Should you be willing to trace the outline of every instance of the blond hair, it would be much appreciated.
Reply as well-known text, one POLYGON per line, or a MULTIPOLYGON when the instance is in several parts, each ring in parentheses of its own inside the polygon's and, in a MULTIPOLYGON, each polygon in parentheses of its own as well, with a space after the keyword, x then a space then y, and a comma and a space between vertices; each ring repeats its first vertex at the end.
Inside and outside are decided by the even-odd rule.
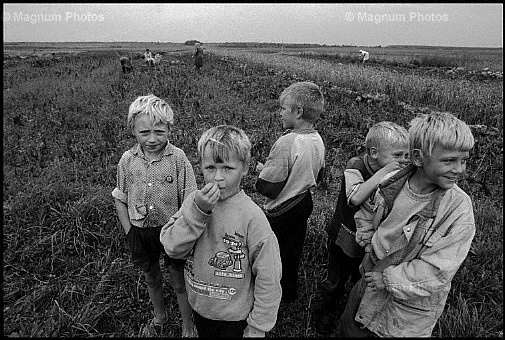
POLYGON ((133 131, 135 121, 137 117, 143 115, 147 115, 151 121, 154 125, 160 122, 167 125, 169 128, 173 126, 174 123, 173 112, 169 105, 163 100, 152 94, 144 96, 140 96, 130 105, 129 110, 128 116, 127 123, 128 128, 133 131))
POLYGON ((228 125, 220 125, 209 129, 203 133, 198 142, 197 148, 198 152, 198 157, 200 164, 207 146, 210 146, 213 158, 216 163, 221 163, 229 160, 231 156, 235 156, 244 165, 244 169, 248 170, 251 154, 251 144, 247 135, 239 128, 228 125))
POLYGON ((470 151, 474 145, 474 138, 468 125, 450 113, 448 112, 432 112, 432 113, 419 115, 410 122, 409 135, 409 143, 410 153, 412 156, 412 150, 417 149, 421 150, 423 155, 431 155, 433 149, 436 144, 440 144, 444 148, 462 151, 470 151))
POLYGON ((324 97, 319 87, 314 82, 298 82, 291 85, 284 90, 280 96, 279 100, 281 105, 288 99, 292 99, 291 108, 292 110, 300 106, 303 110, 302 118, 307 121, 312 122, 318 118, 323 111, 324 101, 324 97))
POLYGON ((409 140, 408 131, 403 127, 395 123, 387 121, 383 121, 375 124, 370 128, 366 136, 365 141, 365 145, 367 153, 370 153, 370 148, 375 147, 379 149, 392 145, 397 144, 407 144, 409 140))

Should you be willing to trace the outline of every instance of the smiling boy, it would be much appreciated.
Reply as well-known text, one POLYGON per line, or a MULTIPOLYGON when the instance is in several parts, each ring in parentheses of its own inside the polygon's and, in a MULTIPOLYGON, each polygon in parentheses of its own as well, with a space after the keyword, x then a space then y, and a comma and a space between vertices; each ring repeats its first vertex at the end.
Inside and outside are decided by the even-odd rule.
POLYGON ((466 163, 475 141, 468 126, 451 114, 438 112, 427 115, 422 115, 412 120, 409 132, 409 147, 412 164, 401 170, 379 185, 379 189, 375 196, 374 221, 378 224, 371 241, 372 248, 369 256, 363 259, 363 268, 369 268, 353 288, 341 319, 339 328, 341 335, 348 337, 376 335, 386 337, 414 337, 431 336, 432 331, 444 308, 453 277, 468 254, 475 232, 475 225, 472 203, 469 196, 455 184, 466 169, 466 163))
POLYGON ((198 151, 200 166, 206 184, 203 188, 192 193, 184 202, 182 207, 162 229, 160 239, 167 253, 176 258, 187 258, 185 277, 189 301, 192 308, 196 326, 200 337, 262 337, 275 326, 281 295, 280 277, 282 268, 278 243, 264 213, 240 187, 241 179, 247 174, 250 157, 251 143, 243 131, 233 126, 222 125, 207 130, 201 137, 198 143, 198 151))

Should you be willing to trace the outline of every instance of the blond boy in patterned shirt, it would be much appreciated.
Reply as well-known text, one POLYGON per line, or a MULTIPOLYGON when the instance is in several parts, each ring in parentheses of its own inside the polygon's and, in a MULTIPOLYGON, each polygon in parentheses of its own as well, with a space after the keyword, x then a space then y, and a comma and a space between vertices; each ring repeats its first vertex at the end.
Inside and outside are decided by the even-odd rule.
POLYGON ((117 168, 117 186, 112 193, 120 222, 126 234, 131 251, 133 261, 144 273, 149 295, 154 307, 154 318, 144 327, 144 335, 149 336, 160 335, 163 324, 168 318, 163 300, 162 277, 159 261, 160 254, 165 254, 164 261, 169 270, 171 284, 176 293, 183 322, 182 329, 182 337, 194 336, 194 328, 183 277, 184 261, 171 258, 166 255, 159 239, 161 228, 179 208, 186 197, 197 188, 193 169, 184 152, 170 143, 167 136, 173 124, 173 112, 167 103, 154 95, 139 96, 129 107, 128 126, 137 140, 137 144, 122 155, 117 168))

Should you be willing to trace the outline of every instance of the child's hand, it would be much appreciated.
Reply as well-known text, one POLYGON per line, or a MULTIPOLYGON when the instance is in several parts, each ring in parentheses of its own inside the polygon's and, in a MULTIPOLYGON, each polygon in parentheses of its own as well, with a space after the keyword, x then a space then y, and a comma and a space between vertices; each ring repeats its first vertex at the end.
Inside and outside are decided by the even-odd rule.
POLYGON ((261 172, 263 170, 264 166, 264 164, 260 162, 258 162, 256 166, 256 170, 257 172, 261 172))
POLYGON ((366 244, 364 249, 366 253, 371 253, 373 249, 371 244, 366 244))
POLYGON ((197 190, 195 194, 195 202, 200 210, 206 213, 210 212, 216 204, 219 198, 220 194, 220 190, 218 184, 214 182, 215 183, 207 183, 201 190, 197 190))
POLYGON ((373 230, 367 231, 362 231, 358 229, 356 232, 355 239, 358 244, 362 247, 365 247, 370 244, 373 236, 374 232, 373 230))
POLYGON ((373 290, 380 290, 385 289, 385 285, 383 281, 382 272, 365 272, 365 282, 367 283, 367 287, 373 288, 371 289, 373 290))
POLYGON ((399 170, 405 166, 403 162, 394 161, 390 163, 389 163, 382 168, 384 173, 389 173, 393 171, 399 170))

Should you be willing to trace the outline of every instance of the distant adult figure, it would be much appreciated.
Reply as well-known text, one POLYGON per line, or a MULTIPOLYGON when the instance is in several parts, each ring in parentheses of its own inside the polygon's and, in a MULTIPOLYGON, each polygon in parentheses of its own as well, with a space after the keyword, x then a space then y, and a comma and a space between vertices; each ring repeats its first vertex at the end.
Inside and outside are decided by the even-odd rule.
POLYGON ((363 50, 359 50, 359 51, 361 54, 361 61, 363 65, 365 62, 365 61, 369 60, 369 52, 363 50))
POLYGON ((195 51, 193 55, 194 59, 195 59, 194 64, 198 72, 199 71, 203 65, 203 50, 200 46, 200 43, 195 43, 195 51))
POLYGON ((133 70, 133 66, 131 62, 130 58, 123 56, 124 57, 120 57, 120 61, 122 68, 123 73, 128 73, 132 71, 133 70))
POLYGON ((153 66, 154 64, 154 59, 152 55, 152 52, 148 49, 147 48, 144 54, 144 58, 147 64, 148 65, 153 66))

